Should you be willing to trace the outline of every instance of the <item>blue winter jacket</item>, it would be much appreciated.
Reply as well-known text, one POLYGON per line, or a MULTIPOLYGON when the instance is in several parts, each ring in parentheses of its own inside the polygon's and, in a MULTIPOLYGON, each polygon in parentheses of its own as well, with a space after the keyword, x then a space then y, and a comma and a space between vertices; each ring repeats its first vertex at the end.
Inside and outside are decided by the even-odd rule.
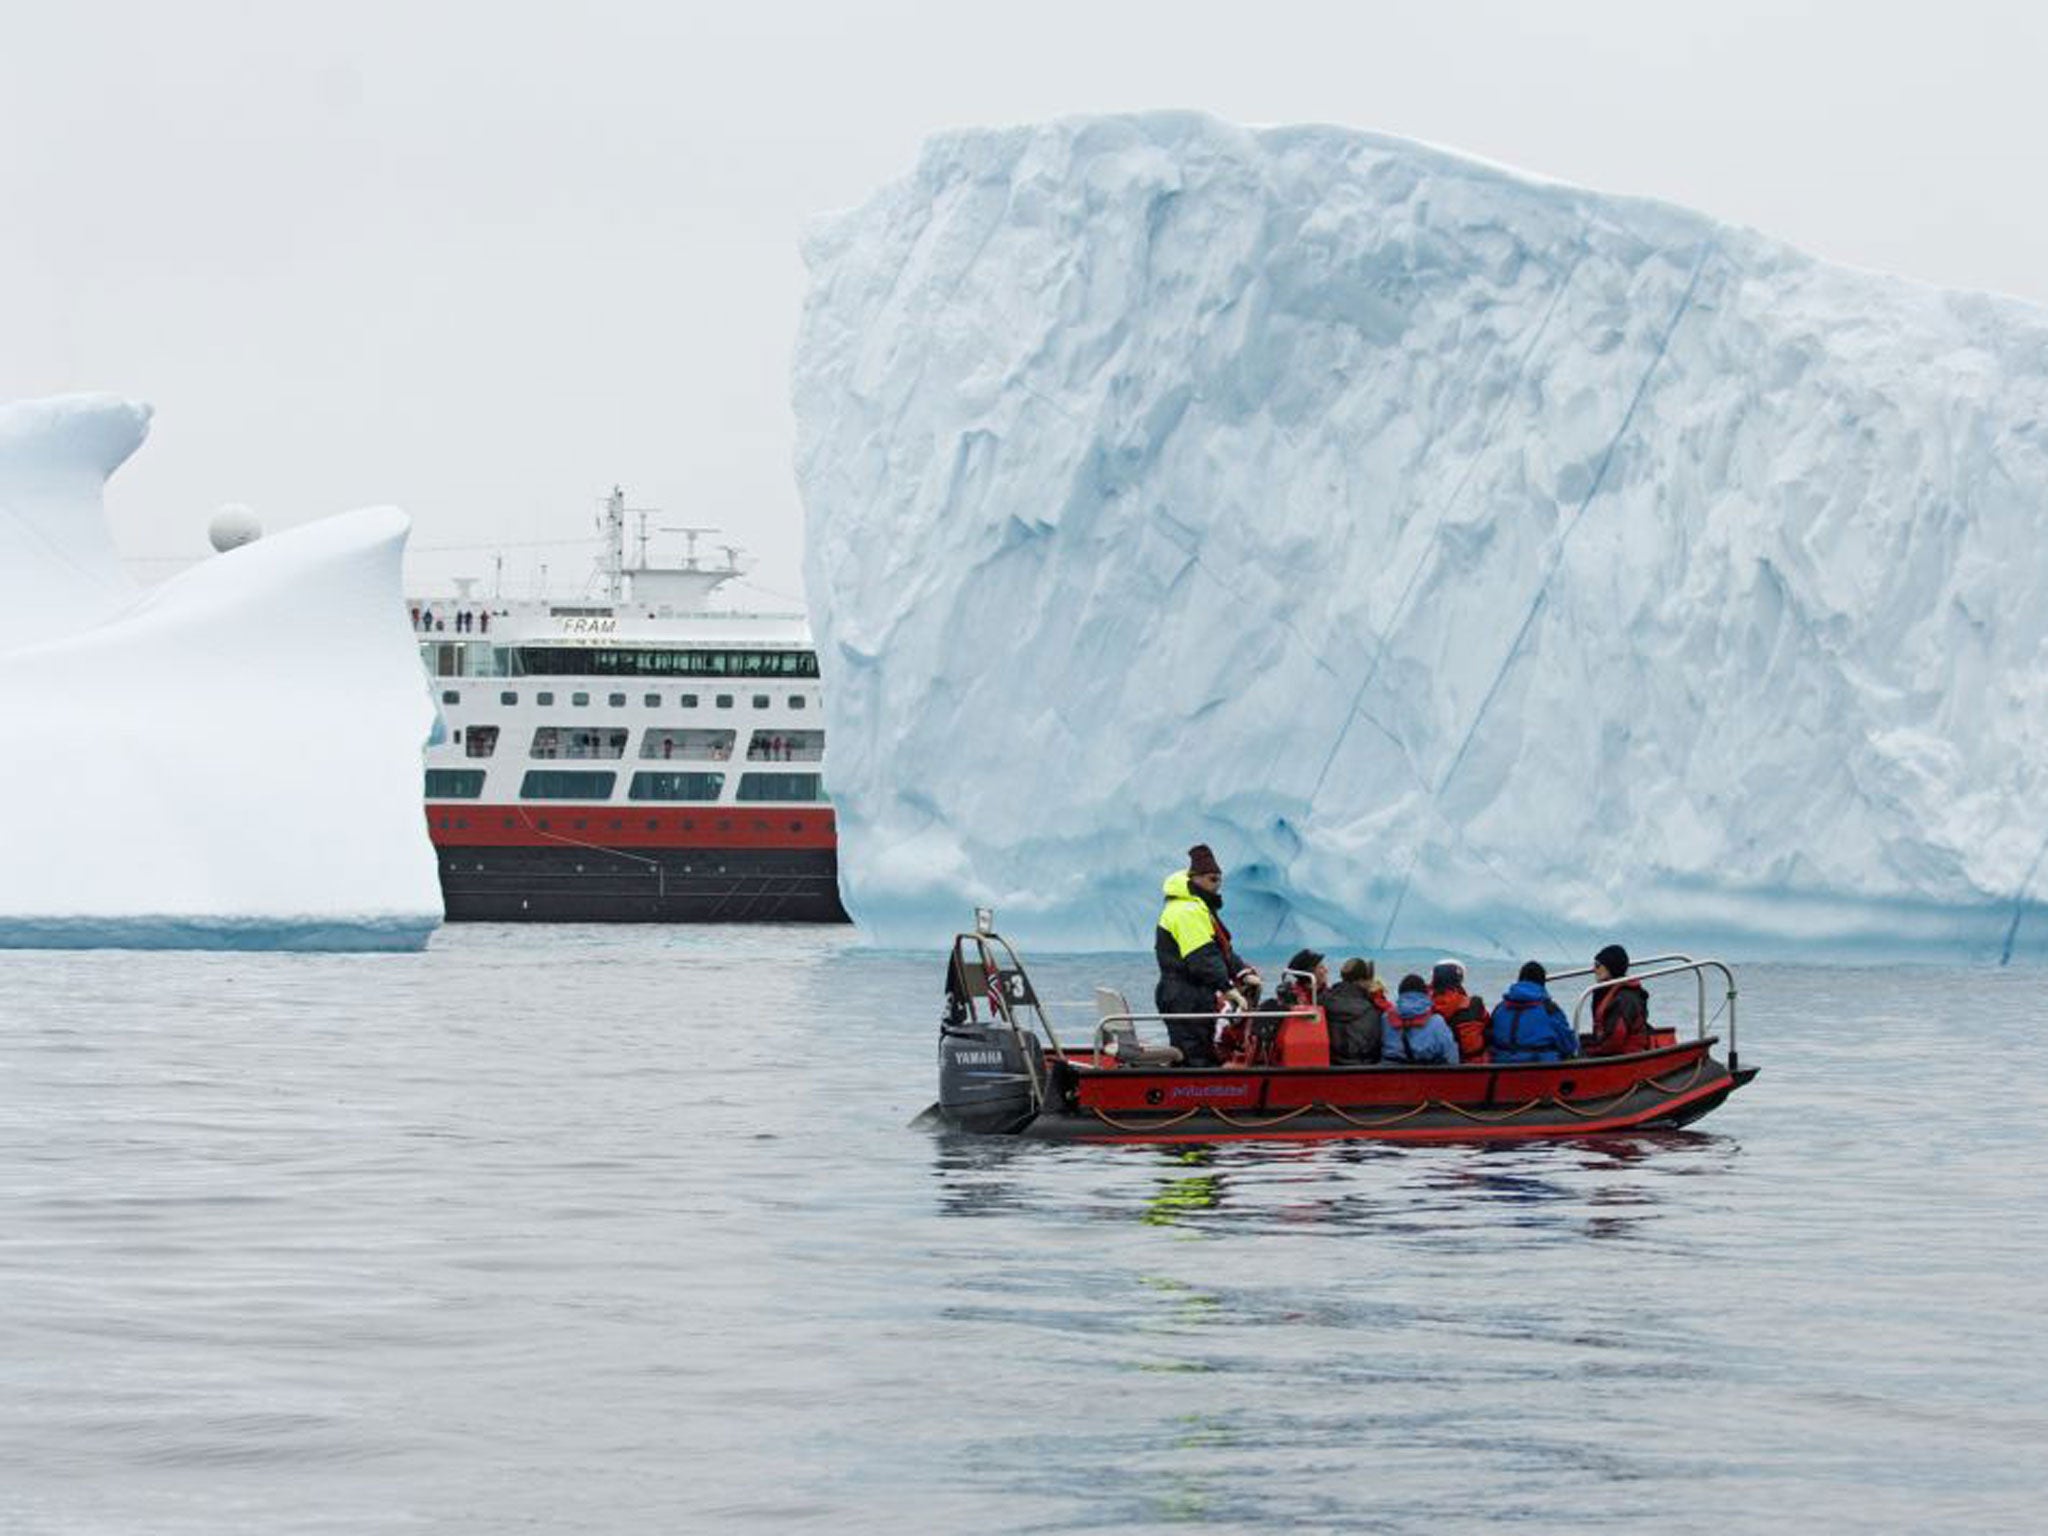
POLYGON ((1540 982, 1518 981, 1506 989, 1492 1013, 1488 1030, 1489 1050, 1494 1063, 1506 1063, 1561 1060, 1577 1055, 1578 1043, 1568 1020, 1540 982))
POLYGON ((1386 1014, 1381 1065, 1400 1066, 1415 1064, 1458 1064, 1459 1056, 1454 1034, 1442 1017, 1433 1012, 1431 998, 1426 992, 1402 992, 1396 1006, 1386 1014))

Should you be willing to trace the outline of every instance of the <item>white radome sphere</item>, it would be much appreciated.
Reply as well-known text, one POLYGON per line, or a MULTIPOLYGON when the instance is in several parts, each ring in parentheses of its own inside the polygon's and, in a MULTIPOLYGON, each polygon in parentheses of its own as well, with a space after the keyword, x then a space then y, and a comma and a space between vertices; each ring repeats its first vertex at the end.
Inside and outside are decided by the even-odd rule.
POLYGON ((220 507, 210 522, 208 532, 210 541, 215 551, 223 553, 253 542, 261 537, 262 529, 259 521, 248 506, 240 504, 227 504, 220 507))

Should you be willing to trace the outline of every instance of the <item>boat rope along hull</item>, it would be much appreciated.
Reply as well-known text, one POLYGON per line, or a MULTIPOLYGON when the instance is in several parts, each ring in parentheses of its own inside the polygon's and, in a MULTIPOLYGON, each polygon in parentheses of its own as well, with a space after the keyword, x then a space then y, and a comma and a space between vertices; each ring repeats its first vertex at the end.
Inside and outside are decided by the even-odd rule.
POLYGON ((1113 1143, 1370 1140, 1412 1143, 1570 1139, 1595 1135, 1682 1127, 1710 1112, 1756 1073, 1752 1068, 1731 1075, 1719 1064, 1692 1089, 1660 1101, 1581 1109, 1557 1103, 1476 1109, 1427 1101, 1363 1114, 1331 1104, 1314 1104, 1284 1115, 1248 1116, 1202 1109, 1186 1115, 1116 1116, 1063 1110, 1039 1115, 1020 1134, 1035 1140, 1113 1143))
MULTIPOLYGON (((1756 1075, 1756 1068, 1733 1071, 1712 1055, 1713 1037, 1630 1056, 1505 1065, 1275 1069, 1099 1068, 1082 1059, 1063 1069, 1048 1060, 1048 1074, 1059 1088, 1040 1113, 1001 1125, 1001 1130, 1039 1140, 1114 1142, 1285 1140, 1489 1141, 1558 1138, 1683 1126, 1710 1112, 1756 1075)), ((998 1127, 945 1106, 940 1118, 956 1129, 987 1131, 998 1127)))

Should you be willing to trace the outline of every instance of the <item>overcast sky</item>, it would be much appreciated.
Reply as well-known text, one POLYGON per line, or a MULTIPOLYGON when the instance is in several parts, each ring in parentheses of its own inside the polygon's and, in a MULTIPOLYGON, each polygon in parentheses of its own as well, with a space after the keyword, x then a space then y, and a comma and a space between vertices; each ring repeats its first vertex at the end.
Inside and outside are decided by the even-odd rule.
POLYGON ((616 480, 667 524, 717 524, 755 553, 761 590, 800 594, 801 511, 792 480, 787 368, 805 281, 797 246, 803 222, 907 172, 927 132, 1085 112, 1189 106, 1245 123, 1321 121, 1411 136, 1604 190, 1652 195, 1755 226, 1833 260, 2048 302, 2048 23, 2039 7, 1774 3, 1330 4, 1034 0, 1028 5, 590 3, 102 4, 0 3, 0 399, 100 388, 153 402, 153 437, 109 488, 117 536, 132 557, 191 555, 215 506, 246 501, 272 529, 363 504, 394 502, 413 514, 420 576, 490 572, 489 545, 508 548, 508 590, 525 590, 536 557, 572 588, 588 568, 587 538, 599 497, 616 480))

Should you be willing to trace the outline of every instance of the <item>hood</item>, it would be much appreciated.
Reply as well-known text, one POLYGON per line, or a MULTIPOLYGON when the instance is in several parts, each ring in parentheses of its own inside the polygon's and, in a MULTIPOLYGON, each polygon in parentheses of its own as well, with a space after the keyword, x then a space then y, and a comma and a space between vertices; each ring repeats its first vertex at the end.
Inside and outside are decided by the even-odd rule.
POLYGON ((1522 1003, 1541 1002, 1549 1000, 1547 990, 1543 984, 1531 981, 1517 981, 1508 987, 1502 995, 1502 1002, 1522 1003))
POLYGON ((1167 899, 1195 899, 1200 901, 1213 913, 1219 911, 1223 904, 1223 898, 1220 892, 1214 894, 1193 887, 1190 883, 1188 870, 1181 870, 1169 875, 1162 884, 1162 892, 1167 899))
POLYGON ((1396 1007, 1400 1019, 1405 1022, 1419 1022, 1433 1013, 1433 1006, 1428 993, 1404 992, 1399 995, 1396 1007))

